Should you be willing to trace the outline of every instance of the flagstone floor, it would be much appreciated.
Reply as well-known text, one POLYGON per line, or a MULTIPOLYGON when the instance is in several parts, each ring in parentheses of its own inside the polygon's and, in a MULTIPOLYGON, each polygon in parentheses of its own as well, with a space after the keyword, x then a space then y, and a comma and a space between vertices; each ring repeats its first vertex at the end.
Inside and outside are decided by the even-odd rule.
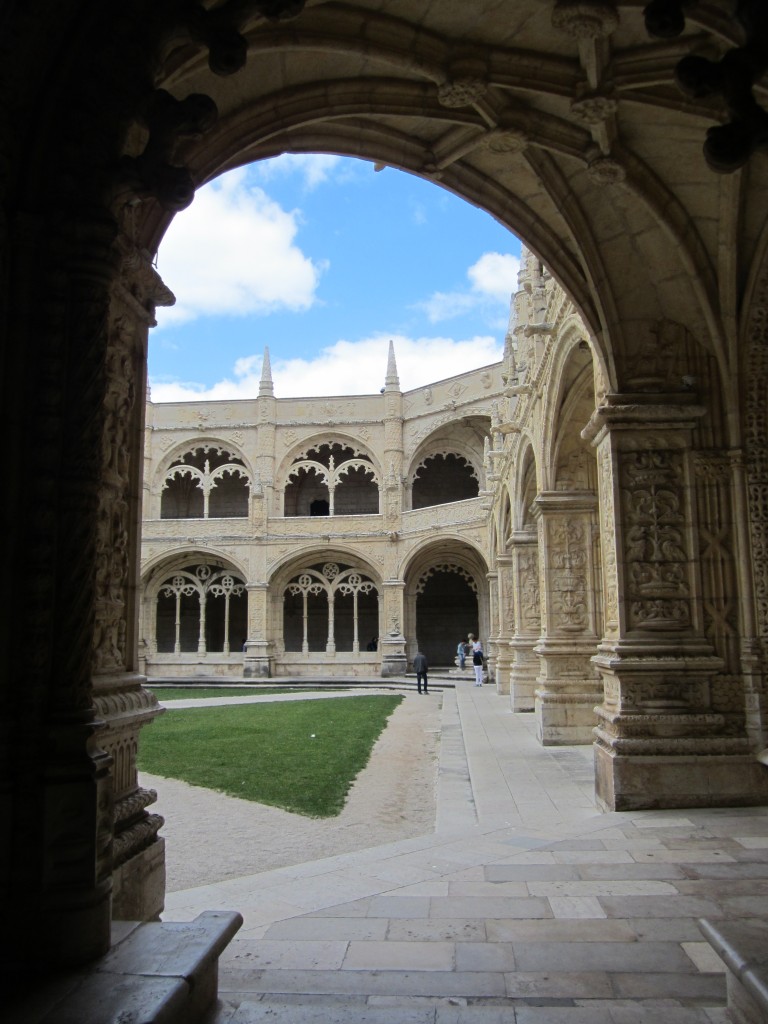
POLYGON ((205 909, 236 909, 244 915, 244 926, 220 958, 220 1000, 210 1024, 254 1024, 265 1021, 317 1024, 687 1024, 726 1024, 724 965, 700 933, 699 918, 768 918, 768 807, 601 813, 594 805, 591 747, 542 748, 535 739, 533 715, 514 714, 492 687, 460 683, 432 698, 443 701, 436 828, 417 838, 169 894, 164 919, 189 920, 205 909))

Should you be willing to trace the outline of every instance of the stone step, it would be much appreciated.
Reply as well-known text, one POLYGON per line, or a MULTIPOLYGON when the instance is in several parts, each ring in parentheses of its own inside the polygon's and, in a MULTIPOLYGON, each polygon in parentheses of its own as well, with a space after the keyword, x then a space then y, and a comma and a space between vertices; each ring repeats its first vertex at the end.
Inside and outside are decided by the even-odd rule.
POLYGON ((211 1015, 205 1018, 204 1024, 620 1024, 710 1024, 727 1021, 722 1008, 688 1004, 677 1000, 618 1000, 553 998, 485 999, 470 1000, 446 997, 437 999, 381 997, 375 999, 366 997, 274 996, 236 998, 224 995, 211 1015))
POLYGON ((196 1024, 215 1005, 219 956, 243 923, 241 914, 229 911, 208 911, 189 922, 121 922, 116 925, 112 949, 103 957, 83 969, 64 973, 51 982, 25 994, 23 1003, 4 1009, 3 1021, 7 1024, 196 1024))

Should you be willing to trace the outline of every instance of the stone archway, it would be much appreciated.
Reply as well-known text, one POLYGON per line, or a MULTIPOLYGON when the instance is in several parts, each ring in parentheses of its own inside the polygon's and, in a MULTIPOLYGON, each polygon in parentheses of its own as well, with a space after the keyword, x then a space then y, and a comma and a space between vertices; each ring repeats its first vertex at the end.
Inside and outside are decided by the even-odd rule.
MULTIPOLYGON (((191 200, 196 186, 230 166, 284 151, 349 153, 425 175, 483 207, 515 230, 554 271, 585 319, 603 361, 606 400, 594 425, 604 532, 640 516, 639 471, 654 457, 682 510, 686 559, 667 559, 662 569, 699 565, 699 497, 707 495, 712 538, 729 525, 730 497, 740 543, 733 608, 718 591, 732 556, 722 543, 700 579, 692 570, 676 607, 689 610, 698 673, 671 657, 664 671, 646 659, 642 676, 611 675, 609 649, 628 664, 654 644, 631 645, 651 620, 642 594, 632 603, 634 551, 620 534, 603 556, 610 728, 603 745, 606 803, 622 795, 611 783, 620 765, 633 806, 647 805, 650 785, 668 801, 696 798, 753 802, 766 792, 752 744, 765 722, 743 723, 744 678, 760 694, 749 540, 761 551, 742 487, 741 351, 746 333, 764 321, 764 298, 745 287, 764 249, 766 166, 757 153, 742 181, 710 174, 704 131, 723 114, 707 101, 680 96, 673 81, 676 56, 705 40, 716 56, 731 53, 744 27, 716 3, 684 11, 675 45, 649 38, 641 5, 540 3, 442 5, 416 0, 398 18, 371 4, 162 4, 141 0, 133 5, 68 3, 31 15, 22 3, 7 7, 6 114, 2 120, 2 288, 7 360, 3 399, 14 453, 5 470, 11 573, 21 583, 2 644, 11 732, 39 742, 9 744, 0 772, 13 810, 7 833, 7 906, 18 926, 14 954, 22 965, 83 963, 109 948, 113 837, 120 828, 128 863, 148 864, 153 842, 130 756, 141 726, 155 714, 137 671, 134 609, 146 335, 157 304, 171 300, 151 267, 167 219, 191 200), (680 713, 667 722, 679 738, 658 760, 649 706, 672 699, 680 713), (704 475, 690 485, 690 441, 705 455, 704 475), (657 771, 651 784, 629 752, 649 757, 657 771), (665 784, 671 771, 686 779, 687 792, 665 784), (724 720, 731 692, 743 710, 724 720), (17 837, 35 836, 31 852, 17 837), (670 352, 694 363, 678 367, 670 352)), ((679 650, 683 619, 668 595, 657 596, 655 630, 669 626, 669 650, 679 650)), ((759 462, 749 482, 759 520, 766 467, 759 462)), ((753 438, 764 444, 764 424, 756 419, 753 438)))

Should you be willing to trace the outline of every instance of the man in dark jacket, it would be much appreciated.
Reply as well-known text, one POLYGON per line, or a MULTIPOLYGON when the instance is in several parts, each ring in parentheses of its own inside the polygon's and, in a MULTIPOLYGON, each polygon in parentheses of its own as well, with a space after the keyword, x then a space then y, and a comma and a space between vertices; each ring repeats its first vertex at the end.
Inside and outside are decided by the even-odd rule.
POLYGON ((418 693, 428 693, 428 680, 427 676, 428 670, 428 663, 425 655, 419 651, 414 657, 413 662, 413 666, 417 676, 418 693), (423 691, 422 688, 422 680, 423 682, 423 691))

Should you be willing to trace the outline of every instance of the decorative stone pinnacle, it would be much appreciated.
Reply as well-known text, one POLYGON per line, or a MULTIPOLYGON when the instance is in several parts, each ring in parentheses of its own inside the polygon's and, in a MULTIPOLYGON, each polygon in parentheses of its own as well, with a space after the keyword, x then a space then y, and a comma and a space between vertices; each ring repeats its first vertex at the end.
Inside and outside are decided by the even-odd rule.
POLYGON ((389 346, 387 368, 385 382, 385 391, 400 391, 400 384, 397 369, 394 348, 394 343, 390 339, 389 346))
POLYGON ((259 387, 259 397, 266 396, 274 396, 274 388, 271 373, 271 367, 269 353, 269 349, 265 346, 264 351, 261 377, 259 387))

